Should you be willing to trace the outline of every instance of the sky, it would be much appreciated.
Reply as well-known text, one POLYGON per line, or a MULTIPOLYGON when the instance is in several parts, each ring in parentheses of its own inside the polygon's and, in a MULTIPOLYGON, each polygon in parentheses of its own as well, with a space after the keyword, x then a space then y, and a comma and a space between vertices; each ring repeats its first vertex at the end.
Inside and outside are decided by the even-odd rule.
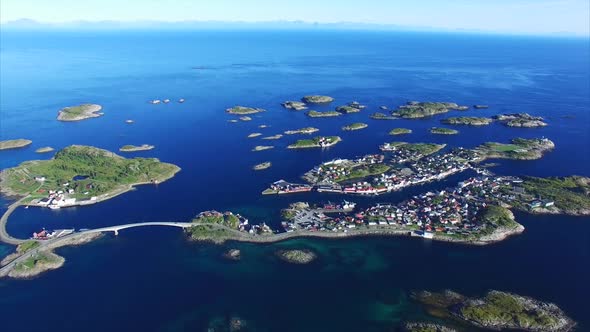
POLYGON ((183 21, 239 21, 252 22, 294 20, 323 23, 348 22, 395 25, 407 27, 422 27, 446 30, 467 30, 505 33, 590 35, 590 0, 158 0, 157 0, 0 0, 0 22, 4 23, 21 19, 29 19, 41 22, 60 23, 83 20, 88 21, 117 21, 128 22, 150 20, 170 22, 183 21))

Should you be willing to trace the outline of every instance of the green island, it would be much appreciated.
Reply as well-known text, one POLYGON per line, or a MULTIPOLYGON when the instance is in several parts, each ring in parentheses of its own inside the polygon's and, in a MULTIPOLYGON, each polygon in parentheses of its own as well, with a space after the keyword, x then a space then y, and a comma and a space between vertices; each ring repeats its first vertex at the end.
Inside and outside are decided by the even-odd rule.
POLYGON ((281 104, 284 108, 293 110, 298 111, 304 110, 308 109, 308 108, 304 102, 296 101, 286 101, 281 104))
POLYGON ((272 163, 270 162, 265 162, 258 164, 254 166, 253 165, 253 170, 260 171, 258 170, 262 170, 270 168, 272 165, 272 163))
POLYGON ((254 114, 262 112, 265 112, 265 110, 260 108, 256 108, 241 106, 236 106, 226 109, 226 112, 231 114, 242 115, 254 114))
POLYGON ((491 124, 493 120, 489 118, 479 117, 452 117, 445 119, 441 120, 441 123, 453 125, 461 125, 482 126, 491 124))
POLYGON ((289 130, 284 132, 284 134, 288 135, 301 134, 311 134, 319 131, 319 129, 318 128, 310 127, 306 127, 304 128, 303 128, 295 130, 289 130))
POLYGON ((397 117, 385 114, 385 113, 376 112, 370 115, 371 120, 372 119, 377 120, 396 120, 397 118, 397 117))
POLYGON ((335 109, 336 111, 344 114, 357 113, 361 111, 361 109, 360 108, 348 105, 342 105, 344 106, 339 106, 335 109))
POLYGON ((106 150, 88 146, 72 145, 57 152, 51 160, 40 160, 24 162, 15 167, 3 170, 0 174, 1 191, 9 196, 28 196, 33 200, 28 202, 29 205, 47 206, 51 204, 70 205, 88 204, 109 198, 129 190, 135 185, 162 182, 173 176, 181 169, 175 165, 161 162, 154 158, 139 158, 127 159, 106 150), (48 197, 60 191, 64 192, 63 197, 56 202, 57 196, 49 200, 48 197))
POLYGON ((488 142, 478 146, 475 150, 486 158, 516 159, 519 160, 532 160, 541 158, 545 152, 552 150, 555 146, 551 140, 545 138, 539 139, 534 139, 514 138, 510 144, 506 144, 494 142, 488 142))
POLYGON ((303 97, 302 100, 304 103, 313 104, 325 104, 330 103, 334 101, 334 98, 330 97, 331 96, 315 95, 309 95, 303 97))
POLYGON ((327 111, 319 112, 313 110, 306 113, 307 116, 313 118, 336 117, 342 115, 342 113, 335 111, 327 111))
POLYGON ((54 148, 50 147, 43 147, 36 149, 35 152, 38 153, 46 153, 54 151, 54 148))
POLYGON ((62 109, 58 112, 57 120, 62 121, 80 121, 86 119, 98 117, 104 115, 100 113, 102 106, 95 104, 82 104, 77 106, 66 107, 62 109))
POLYGON ((441 150, 446 147, 446 144, 424 143, 419 143, 397 142, 392 142, 388 144, 400 150, 418 154, 422 156, 427 156, 435 153, 441 150))
POLYGON ((395 136, 396 135, 400 135, 411 134, 412 132, 412 130, 411 129, 403 128, 393 128, 389 133, 389 135, 395 136))
POLYGON ((267 150, 272 149, 275 147, 273 146, 258 146, 254 147, 252 151, 255 152, 267 150))
POLYGON ((31 142, 33 141, 26 139, 16 139, 12 140, 8 140, 0 141, 0 150, 4 150, 22 148, 28 146, 33 143, 31 142))
POLYGON ((465 110, 469 107, 464 106, 460 106, 455 103, 445 102, 410 102, 405 105, 401 106, 396 110, 392 112, 392 115, 403 118, 410 119, 422 118, 444 113, 448 112, 451 110, 465 110))
POLYGON ((156 147, 153 145, 143 144, 139 146, 131 145, 125 145, 120 148, 119 151, 124 152, 128 152, 145 151, 154 149, 156 147))
POLYGON ((341 138, 338 136, 328 136, 324 137, 320 136, 310 139, 304 139, 296 141, 295 143, 288 146, 289 149, 317 148, 329 147, 334 145, 340 142, 341 138))
POLYGON ((402 327, 402 332, 459 332, 455 329, 441 324, 429 322, 405 322, 402 327))
POLYGON ((527 128, 542 127, 547 126, 547 124, 542 117, 534 116, 527 113, 515 113, 513 114, 502 114, 494 116, 492 118, 502 123, 507 126, 512 127, 520 127, 527 128))
POLYGON ((364 129, 368 127, 369 126, 365 123, 352 123, 354 124, 347 125, 342 127, 342 130, 347 131, 352 131, 364 129))
POLYGON ((459 131, 454 129, 445 128, 437 127, 433 127, 430 129, 430 133, 440 135, 454 135, 459 133, 459 131))
POLYGON ((450 321, 457 319, 462 323, 475 327, 494 330, 502 330, 507 329, 525 331, 536 331, 559 332, 572 331, 577 324, 570 318, 555 304, 544 302, 531 298, 511 293, 494 290, 490 291, 480 298, 471 298, 455 292, 449 290, 438 293, 423 291, 412 293, 412 299, 424 306, 428 312, 436 313, 438 317, 450 321))
POLYGON ((247 138, 253 138, 258 137, 262 135, 262 133, 252 133, 248 135, 247 138))

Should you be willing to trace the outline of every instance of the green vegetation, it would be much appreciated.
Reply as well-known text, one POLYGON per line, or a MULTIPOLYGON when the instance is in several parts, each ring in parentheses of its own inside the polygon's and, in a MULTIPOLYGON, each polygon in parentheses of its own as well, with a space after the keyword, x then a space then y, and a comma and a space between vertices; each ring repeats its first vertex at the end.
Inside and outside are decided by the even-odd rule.
POLYGON ((190 227, 187 231, 190 235, 193 240, 204 240, 211 241, 217 243, 221 243, 230 238, 232 234, 228 229, 222 227, 218 227, 212 224, 210 225, 197 225, 190 227))
POLYGON ((426 307, 427 311, 440 318, 446 318, 459 319, 466 323, 480 328, 497 330, 542 331, 570 331, 576 324, 565 313, 554 304, 542 302, 531 298, 509 293, 491 290, 482 298, 468 298, 460 294, 450 291, 446 291, 439 293, 434 293, 423 291, 412 294, 412 298, 426 307))
POLYGON ((347 131, 351 131, 364 129, 368 127, 369 126, 365 123, 355 123, 342 127, 342 130, 347 131))
POLYGON ((400 107, 395 111, 392 112, 392 115, 403 118, 413 119, 426 117, 438 114, 445 113, 452 109, 461 110, 465 109, 465 107, 459 106, 455 103, 439 102, 411 102, 406 105, 400 107))
POLYGON ((61 121, 77 121, 101 116, 102 114, 99 113, 102 108, 102 106, 94 104, 81 104, 81 105, 69 107, 64 108, 59 111, 57 119, 61 121))
POLYGON ((321 137, 317 137, 310 139, 305 139, 299 140, 293 144, 288 146, 289 149, 308 148, 326 147, 334 145, 341 141, 341 138, 338 136, 329 136, 325 137, 319 136, 321 137))
POLYGON ((441 120, 441 122, 445 124, 458 125, 467 125, 478 126, 489 125, 493 120, 489 118, 479 117, 452 117, 445 119, 441 120))
POLYGON ((253 114, 263 112, 266 110, 259 108, 255 108, 240 106, 234 106, 234 107, 226 109, 226 112, 232 114, 242 115, 253 114))
POLYGON ((379 163, 377 164, 372 164, 355 167, 350 170, 350 174, 338 178, 337 182, 341 182, 353 179, 364 178, 370 176, 379 175, 387 172, 391 167, 385 164, 379 163))
POLYGON ((434 134, 445 135, 452 135, 457 134, 460 132, 457 130, 453 129, 436 127, 432 127, 430 130, 430 133, 434 134))
POLYGON ((529 300, 523 297, 517 296, 507 293, 495 291, 491 291, 480 301, 468 301, 462 305, 459 310, 462 318, 474 322, 479 325, 484 326, 523 327, 525 327, 529 330, 544 331, 551 331, 558 323, 557 318, 553 313, 542 307, 538 306, 529 305, 529 300))
POLYGON ((413 133, 411 129, 401 128, 393 128, 389 133, 389 135, 401 135, 413 133))
POLYGON ((424 143, 417 143, 397 142, 393 142, 389 144, 396 147, 399 149, 408 150, 406 151, 422 154, 420 155, 426 156, 437 152, 446 147, 446 144, 424 143))
POLYGON ((240 221, 239 222, 239 217, 234 214, 230 212, 221 213, 216 211, 207 211, 209 212, 204 212, 200 214, 192 220, 193 223, 208 224, 216 224, 225 226, 232 229, 237 229, 239 225, 240 221))
POLYGON ((34 240, 28 240, 18 245, 17 249, 16 250, 19 254, 25 253, 40 246, 40 244, 38 241, 34 240))
POLYGON ((31 140, 23 139, 15 139, 13 140, 8 140, 0 141, 0 150, 14 149, 19 148, 25 147, 31 144, 32 142, 31 140))
POLYGON ((554 201, 555 207, 565 213, 572 214, 590 214, 590 178, 575 176, 570 177, 556 178, 557 177, 547 178, 525 177, 523 185, 527 193, 546 200, 554 201))
POLYGON ((514 216, 511 211, 506 208, 500 206, 494 205, 488 205, 486 209, 481 212, 479 218, 482 224, 483 224, 495 227, 501 227, 514 228, 520 225, 515 221, 514 216))
POLYGON ((482 154, 486 158, 498 158, 515 159, 528 160, 542 158, 543 153, 554 148, 554 143, 547 139, 528 139, 516 138, 511 141, 511 144, 505 144, 493 142, 488 142, 476 148, 476 151, 482 154))
POLYGON ((379 120, 393 120, 397 119, 397 117, 391 116, 388 115, 383 113, 377 112, 376 112, 370 115, 371 120, 372 119, 379 120))
POLYGON ((338 106, 336 109, 336 111, 344 114, 355 113, 357 113, 361 111, 360 108, 355 107, 348 105, 344 105, 342 106, 338 106))
POLYGON ((329 96, 315 95, 309 95, 302 98, 302 101, 306 103, 319 104, 324 104, 331 103, 335 99, 329 96))
POLYGON ((313 111, 306 112, 307 116, 314 118, 329 117, 333 117, 340 116, 343 114, 342 113, 335 111, 328 111, 320 112, 312 110, 313 111))
POLYGON ((315 132, 319 131, 319 129, 312 127, 306 127, 301 129, 285 131, 284 134, 290 135, 297 134, 311 134, 315 132))
POLYGON ((17 274, 26 273, 34 269, 38 269, 46 266, 61 265, 63 262, 63 258, 54 254, 50 252, 37 252, 25 260, 21 262, 16 264, 13 269, 17 274))
POLYGON ((73 145, 57 152, 54 158, 49 160, 25 162, 16 167, 5 170, 2 174, 0 181, 3 191, 16 195, 46 196, 48 190, 55 190, 64 188, 66 183, 70 183, 68 188, 74 189, 75 193, 70 197, 81 198, 102 195, 123 187, 143 183, 164 181, 180 170, 173 164, 163 163, 154 158, 140 158, 126 159, 111 152, 93 147, 73 145), (35 177, 45 177, 44 181, 36 180, 35 177), (73 180, 77 176, 86 176, 82 179, 73 180), (81 194, 87 191, 87 195, 81 194))

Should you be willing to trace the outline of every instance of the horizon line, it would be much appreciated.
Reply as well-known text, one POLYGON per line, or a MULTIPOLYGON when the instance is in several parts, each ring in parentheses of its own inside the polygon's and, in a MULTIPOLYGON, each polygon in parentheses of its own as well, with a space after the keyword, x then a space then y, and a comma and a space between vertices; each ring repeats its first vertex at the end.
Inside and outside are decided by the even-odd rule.
MULTIPOLYGON (((288 28, 292 29, 296 26, 310 28, 330 27, 345 30, 381 30, 415 32, 465 33, 495 35, 528 36, 563 37, 590 37, 590 30, 584 33, 579 32, 565 31, 543 32, 494 30, 463 28, 447 28, 428 26, 421 26, 401 25, 393 23, 342 21, 325 22, 298 20, 277 20, 255 21, 233 20, 152 20, 148 19, 134 20, 74 20, 59 22, 40 21, 28 18, 21 18, 16 20, 0 21, 0 27, 24 30, 35 30, 35 28, 70 28, 74 26, 78 28, 85 28, 89 30, 111 30, 140 28, 145 29, 156 29, 165 25, 168 29, 172 26, 177 26, 195 24, 263 25, 282 24, 291 24, 288 28), (112 26, 101 27, 96 25, 108 23, 112 26), (80 26, 82 24, 88 24, 88 27, 80 26)), ((214 27, 219 30, 224 27, 214 27)), ((282 27, 272 27, 278 30, 282 27)), ((195 29, 204 27, 191 27, 195 29)))

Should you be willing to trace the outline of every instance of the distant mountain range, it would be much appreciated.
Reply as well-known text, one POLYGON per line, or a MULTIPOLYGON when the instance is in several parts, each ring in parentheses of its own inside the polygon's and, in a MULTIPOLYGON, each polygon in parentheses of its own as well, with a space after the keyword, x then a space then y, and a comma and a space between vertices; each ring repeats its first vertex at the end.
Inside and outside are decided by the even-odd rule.
MULTIPOLYGON (((140 29, 175 30, 226 30, 249 29, 282 30, 366 30, 432 32, 460 32, 464 33, 513 34, 508 32, 492 31, 472 29, 454 29, 426 26, 407 26, 392 24, 362 23, 356 22, 341 22, 325 23, 296 20, 292 21, 267 21, 257 22, 235 21, 176 21, 172 22, 151 20, 131 21, 114 21, 110 20, 98 21, 87 21, 83 20, 60 23, 41 22, 29 19, 21 19, 2 23, 0 27, 7 30, 45 30, 49 29, 58 30, 136 30, 140 29)), ((573 35, 572 33, 556 32, 551 35, 562 36, 573 35)))
POLYGON ((22 19, 1 23, 2 29, 73 29, 96 30, 131 29, 167 29, 171 30, 182 29, 267 29, 279 30, 282 29, 286 30, 293 29, 332 29, 355 30, 388 30, 411 31, 467 31, 465 30, 455 30, 443 29, 435 27, 413 27, 390 24, 382 24, 347 22, 325 23, 298 21, 272 21, 256 22, 234 21, 181 21, 171 22, 146 20, 125 22, 119 21, 84 21, 84 20, 60 23, 52 23, 40 22, 29 19, 22 19))

